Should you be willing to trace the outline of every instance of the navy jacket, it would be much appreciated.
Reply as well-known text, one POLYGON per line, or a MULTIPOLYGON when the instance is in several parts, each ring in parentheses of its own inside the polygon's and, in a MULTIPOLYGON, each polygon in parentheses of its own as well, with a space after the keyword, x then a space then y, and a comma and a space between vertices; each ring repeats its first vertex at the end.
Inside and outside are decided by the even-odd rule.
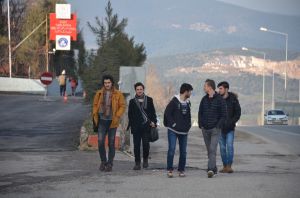
POLYGON ((170 101, 165 110, 164 117, 164 125, 169 128, 172 129, 176 132, 183 133, 188 133, 191 127, 191 111, 190 102, 187 102, 187 105, 184 107, 179 100, 175 97, 172 97, 174 98, 170 101))
POLYGON ((211 129, 215 128, 222 129, 222 128, 227 117, 227 109, 225 101, 222 97, 222 96, 217 93, 215 93, 211 99, 208 94, 203 97, 200 104, 198 114, 198 122, 199 128, 203 128, 208 130, 211 129))

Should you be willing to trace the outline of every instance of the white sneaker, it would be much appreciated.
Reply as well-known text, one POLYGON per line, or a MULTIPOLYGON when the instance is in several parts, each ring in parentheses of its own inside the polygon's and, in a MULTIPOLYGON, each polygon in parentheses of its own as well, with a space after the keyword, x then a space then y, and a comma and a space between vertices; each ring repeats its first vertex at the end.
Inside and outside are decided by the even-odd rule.
POLYGON ((172 171, 168 171, 167 175, 169 179, 170 178, 173 178, 173 172, 172 171))
POLYGON ((212 178, 214 176, 214 172, 210 170, 210 171, 207 172, 208 178, 212 178))

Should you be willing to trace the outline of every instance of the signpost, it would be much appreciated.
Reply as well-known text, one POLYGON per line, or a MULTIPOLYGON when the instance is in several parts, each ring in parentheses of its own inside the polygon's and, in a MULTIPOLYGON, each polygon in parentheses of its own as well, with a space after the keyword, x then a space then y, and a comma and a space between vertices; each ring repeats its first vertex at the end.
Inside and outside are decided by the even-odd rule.
POLYGON ((41 75, 40 80, 44 85, 46 85, 45 89, 44 100, 46 100, 47 92, 48 85, 49 85, 51 84, 53 80, 53 76, 52 73, 48 72, 45 72, 41 75))

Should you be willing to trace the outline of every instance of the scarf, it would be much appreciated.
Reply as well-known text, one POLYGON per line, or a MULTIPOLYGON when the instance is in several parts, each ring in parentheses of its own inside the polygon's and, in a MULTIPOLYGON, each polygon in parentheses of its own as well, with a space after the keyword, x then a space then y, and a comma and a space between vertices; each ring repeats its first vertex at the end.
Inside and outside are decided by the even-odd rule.
POLYGON ((103 115, 107 117, 110 116, 111 112, 112 98, 112 92, 113 90, 108 91, 104 89, 103 94, 103 98, 101 102, 101 113, 103 113, 103 115))
POLYGON ((135 98, 135 102, 137 105, 139 109, 140 110, 143 117, 143 124, 147 123, 148 121, 149 120, 147 115, 145 111, 147 108, 147 97, 144 93, 142 96, 137 96, 136 94, 135 98))

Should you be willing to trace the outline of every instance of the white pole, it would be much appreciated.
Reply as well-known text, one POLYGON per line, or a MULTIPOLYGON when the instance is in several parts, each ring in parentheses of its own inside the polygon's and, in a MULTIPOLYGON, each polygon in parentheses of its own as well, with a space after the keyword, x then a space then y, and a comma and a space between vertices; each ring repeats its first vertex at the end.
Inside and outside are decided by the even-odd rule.
POLYGON ((274 94, 275 90, 274 91, 275 87, 275 77, 274 70, 274 66, 273 64, 272 71, 272 109, 276 108, 275 107, 275 100, 274 102, 275 96, 275 92, 274 94))
POLYGON ((300 78, 299 80, 299 104, 300 102, 300 78))
POLYGON ((49 69, 49 50, 48 35, 48 26, 47 13, 46 15, 46 70, 48 73, 49 69))
POLYGON ((11 42, 10 27, 10 6, 9 4, 10 0, 7 0, 7 4, 8 20, 8 36, 9 44, 8 42, 9 46, 9 75, 11 79, 12 76, 12 67, 11 52, 11 42))
POLYGON ((286 40, 285 55, 286 56, 285 59, 286 59, 285 66, 285 100, 287 100, 287 63, 288 65, 287 60, 288 56, 287 58, 288 54, 287 56, 288 50, 288 34, 284 35, 286 36, 286 40))
POLYGON ((264 114, 265 106, 264 108, 265 98, 265 53, 263 53, 264 58, 263 69, 263 89, 262 93, 263 91, 262 96, 262 119, 261 117, 262 121, 262 125, 264 125, 264 114))

